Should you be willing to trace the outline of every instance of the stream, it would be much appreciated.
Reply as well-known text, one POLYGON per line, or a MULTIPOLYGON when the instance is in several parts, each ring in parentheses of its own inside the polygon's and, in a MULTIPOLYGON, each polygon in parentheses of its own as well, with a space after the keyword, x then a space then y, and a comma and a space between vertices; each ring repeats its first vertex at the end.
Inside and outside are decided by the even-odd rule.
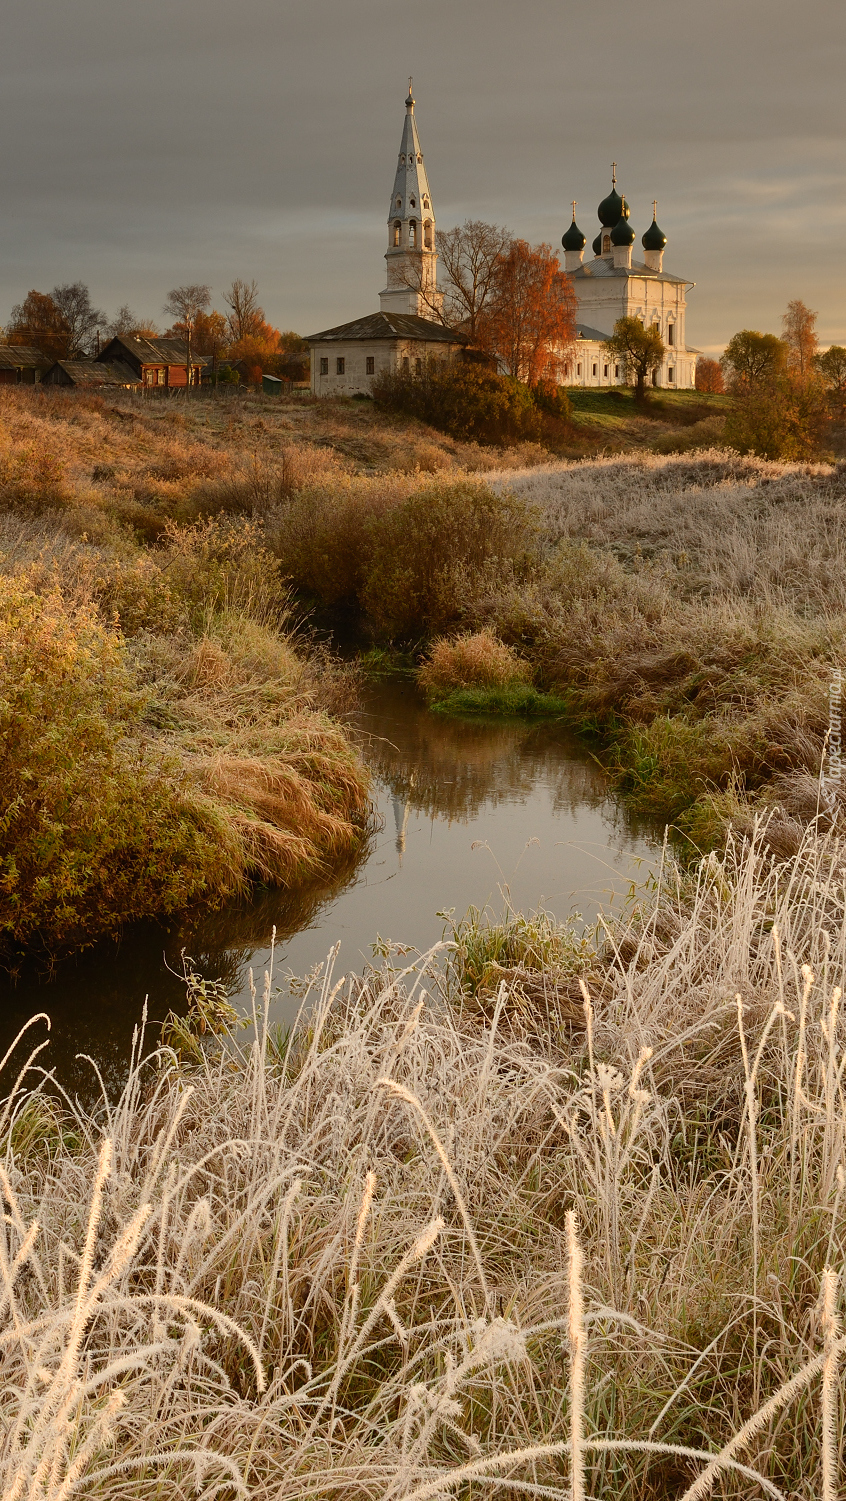
MULTIPOLYGON (((657 865, 663 829, 633 819, 615 796, 603 771, 578 740, 553 722, 449 719, 427 711, 411 681, 395 678, 368 685, 355 721, 373 774, 374 831, 361 854, 327 879, 293 892, 259 888, 249 900, 179 924, 144 923, 127 930, 119 943, 102 943, 59 966, 49 980, 31 968, 13 982, 0 981, 0 1057, 25 1019, 42 1010, 52 1018, 51 1041, 43 1060, 66 1089, 89 1098, 97 1080, 83 1053, 95 1060, 110 1094, 117 1092, 126 1074, 131 1038, 147 996, 151 1021, 185 1009, 182 950, 205 978, 222 978, 235 1009, 250 1012, 249 969, 261 990, 275 924, 275 991, 270 1022, 288 1024, 294 1021, 299 1003, 284 978, 307 974, 340 941, 336 975, 362 968, 381 939, 425 950, 443 935, 445 909, 461 917, 471 904, 501 916, 507 904, 524 911, 544 908, 562 920, 577 914, 587 925, 616 906, 657 865)), ((41 1041, 46 1031, 41 1023, 28 1035, 41 1041)))

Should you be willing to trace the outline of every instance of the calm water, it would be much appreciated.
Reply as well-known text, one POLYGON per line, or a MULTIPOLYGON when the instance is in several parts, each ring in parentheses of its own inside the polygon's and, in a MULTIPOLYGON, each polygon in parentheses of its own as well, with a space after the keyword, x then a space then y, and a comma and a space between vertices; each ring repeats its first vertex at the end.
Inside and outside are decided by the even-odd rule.
POLYGON ((147 995, 151 1019, 160 1019, 171 1009, 184 1010, 181 951, 185 950, 205 977, 223 977, 234 1005, 249 1010, 249 966, 253 967, 260 990, 274 924, 277 928, 275 1021, 293 1021, 298 1003, 288 995, 284 973, 305 974, 340 940, 337 976, 373 958, 372 944, 381 937, 425 950, 441 936, 445 908, 462 915, 471 904, 501 912, 507 898, 519 911, 544 907, 562 919, 577 911, 588 922, 618 902, 655 862, 661 831, 633 823, 610 794, 606 777, 582 746, 564 731, 548 724, 453 721, 428 713, 410 683, 395 680, 370 687, 358 723, 373 774, 376 829, 363 856, 326 881, 294 894, 262 890, 251 901, 181 925, 147 924, 127 932, 119 946, 103 945, 65 964, 49 982, 34 972, 0 988, 0 1054, 25 1018, 45 1010, 53 1023, 48 1057, 65 1087, 89 1094, 92 1069, 75 1055, 86 1052, 95 1058, 111 1090, 124 1076, 132 1031, 147 995))

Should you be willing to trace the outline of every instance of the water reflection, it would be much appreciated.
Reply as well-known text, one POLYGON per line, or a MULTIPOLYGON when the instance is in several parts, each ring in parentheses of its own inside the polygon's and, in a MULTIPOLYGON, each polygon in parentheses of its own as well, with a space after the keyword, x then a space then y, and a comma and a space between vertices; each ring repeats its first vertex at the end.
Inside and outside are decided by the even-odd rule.
MULTIPOLYGON (((606 776, 580 745, 556 725, 448 720, 426 712, 411 683, 396 680, 370 686, 355 728, 374 774, 374 832, 361 856, 297 893, 258 889, 249 901, 170 925, 146 924, 129 930, 119 945, 101 945, 61 967, 49 984, 32 968, 13 986, 0 987, 3 1046, 32 1012, 47 1009, 54 1024, 50 1055, 66 1087, 90 1095, 91 1066, 75 1059, 77 1051, 94 1055, 111 1092, 123 1076, 133 1029, 147 995, 151 1019, 183 1007, 182 950, 204 976, 223 978, 234 1003, 249 1011, 249 969, 252 964, 260 985, 274 925, 277 931, 277 972, 306 973, 339 938, 343 968, 360 968, 378 935, 425 949, 441 935, 440 909, 490 904, 500 910, 505 891, 517 908, 544 906, 563 918, 576 907, 590 919, 642 875, 642 860, 651 858, 661 831, 635 824, 609 794, 606 776)), ((297 1007, 283 990, 275 1004, 275 1019, 290 1023, 297 1007)))

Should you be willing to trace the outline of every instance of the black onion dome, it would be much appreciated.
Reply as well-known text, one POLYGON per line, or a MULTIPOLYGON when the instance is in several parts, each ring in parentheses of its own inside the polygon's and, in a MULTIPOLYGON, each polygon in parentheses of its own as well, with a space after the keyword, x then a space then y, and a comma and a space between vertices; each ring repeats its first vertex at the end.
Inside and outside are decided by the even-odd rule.
POLYGON ((596 236, 596 237, 592 243, 592 249, 596 257, 600 256, 602 250, 601 233, 596 236))
POLYGON ((605 228, 611 228, 617 224, 621 218, 628 218, 628 212, 624 199, 617 193, 616 186, 612 186, 612 192, 599 204, 597 212, 600 222, 605 228))
POLYGON ((578 252, 583 251, 587 243, 585 236, 578 227, 574 219, 570 226, 562 237, 562 246, 565 251, 573 251, 578 252))
POLYGON ((624 199, 624 211, 611 233, 611 242, 613 246, 631 246, 635 239, 635 233, 628 221, 629 211, 624 199))
POLYGON ((651 251, 660 251, 665 248, 667 241, 666 237, 660 229, 654 218, 652 223, 642 237, 642 244, 645 249, 651 251))

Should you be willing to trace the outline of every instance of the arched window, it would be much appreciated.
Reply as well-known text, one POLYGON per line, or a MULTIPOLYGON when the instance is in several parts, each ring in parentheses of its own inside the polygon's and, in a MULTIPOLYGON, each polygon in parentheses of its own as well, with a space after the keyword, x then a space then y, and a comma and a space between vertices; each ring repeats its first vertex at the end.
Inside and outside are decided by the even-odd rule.
POLYGON ((410 200, 410 207, 412 208, 416 208, 416 201, 415 197, 412 196, 410 200))
POLYGON ((433 244, 432 229, 431 221, 426 221, 424 227, 424 243, 427 248, 431 249, 433 244))
POLYGON ((417 244, 417 225, 415 220, 411 220, 409 224, 409 246, 415 248, 417 244))
POLYGON ((397 196, 396 201, 396 209, 400 209, 402 205, 402 198, 399 196, 397 196))
POLYGON ((394 223, 393 230, 393 243, 394 247, 399 247, 401 240, 401 225, 398 221, 394 223))
POLYGON ((610 235, 607 233, 603 235, 602 244, 603 253, 610 251, 611 246, 610 235))

